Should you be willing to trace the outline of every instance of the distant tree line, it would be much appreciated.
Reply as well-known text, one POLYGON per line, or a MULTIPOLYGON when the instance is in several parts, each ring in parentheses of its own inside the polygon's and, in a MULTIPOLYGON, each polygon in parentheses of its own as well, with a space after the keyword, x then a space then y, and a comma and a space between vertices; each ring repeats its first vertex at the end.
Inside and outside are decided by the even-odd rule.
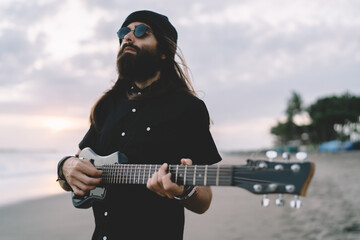
POLYGON ((318 99, 316 102, 307 107, 304 107, 302 99, 299 93, 293 91, 292 96, 288 99, 286 111, 286 119, 284 122, 278 121, 276 125, 271 128, 270 133, 276 136, 278 145, 286 145, 291 141, 296 140, 309 141, 314 144, 318 144, 326 141, 338 139, 342 141, 349 140, 353 136, 359 137, 360 131, 360 97, 346 93, 340 96, 331 96, 318 99), (293 121, 297 118, 310 118, 308 122, 304 121, 300 124, 293 121))

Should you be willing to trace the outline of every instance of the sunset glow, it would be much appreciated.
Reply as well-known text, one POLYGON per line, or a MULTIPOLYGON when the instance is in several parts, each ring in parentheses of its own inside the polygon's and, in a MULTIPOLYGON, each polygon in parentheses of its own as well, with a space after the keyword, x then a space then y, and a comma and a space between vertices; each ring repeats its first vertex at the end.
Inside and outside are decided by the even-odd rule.
POLYGON ((63 130, 70 127, 68 126, 71 126, 71 122, 70 124, 69 120, 62 118, 47 118, 49 119, 45 119, 44 122, 45 126, 49 127, 51 130, 55 131, 59 131, 63 130))

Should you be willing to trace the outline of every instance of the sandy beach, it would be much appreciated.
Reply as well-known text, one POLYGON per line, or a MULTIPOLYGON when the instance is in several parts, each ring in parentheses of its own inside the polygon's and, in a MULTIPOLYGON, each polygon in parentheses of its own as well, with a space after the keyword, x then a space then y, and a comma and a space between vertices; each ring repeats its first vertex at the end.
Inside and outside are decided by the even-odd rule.
MULTIPOLYGON (((334 154, 311 154, 308 159, 316 164, 316 172, 308 191, 307 197, 302 199, 303 207, 297 210, 290 208, 288 204, 292 197, 287 196, 287 203, 285 207, 277 207, 274 202, 275 196, 271 197, 271 207, 264 208, 260 204, 262 196, 254 195, 242 189, 233 187, 213 187, 213 201, 210 209, 204 215, 197 215, 187 211, 184 239, 189 240, 193 239, 208 240, 229 239, 233 240, 262 239, 316 239, 339 240, 360 240, 360 206, 359 202, 360 190, 358 183, 360 183, 360 152, 345 152, 334 154)), ((90 239, 94 226, 91 210, 81 210, 73 208, 69 193, 53 195, 48 197, 5 206, 0 208, 0 240, 41 239, 90 239)), ((244 164, 249 155, 223 155, 223 164, 244 164)), ((263 159, 263 156, 259 155, 255 158, 263 159)))

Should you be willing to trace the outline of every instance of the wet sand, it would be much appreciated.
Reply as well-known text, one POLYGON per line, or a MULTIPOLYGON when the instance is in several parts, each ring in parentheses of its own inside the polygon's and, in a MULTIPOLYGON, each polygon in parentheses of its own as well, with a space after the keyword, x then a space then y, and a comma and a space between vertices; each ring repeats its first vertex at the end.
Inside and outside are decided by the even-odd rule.
MULTIPOLYGON (((224 239, 256 239, 272 239, 276 240, 297 239, 360 240, 360 206, 359 202, 360 194, 360 152, 348 152, 335 154, 312 154, 308 159, 316 164, 315 175, 309 187, 307 197, 302 199, 302 209, 291 209, 288 204, 292 197, 287 197, 287 203, 285 207, 277 207, 274 203, 275 196, 271 197, 271 207, 263 208, 260 204, 262 196, 254 195, 242 189, 233 187, 213 187, 213 201, 209 210, 204 215, 199 215, 186 211, 186 218, 184 240, 199 239, 213 240, 224 239)), ((91 210, 78 210, 72 206, 69 194, 61 194, 6 206, 0 208, 0 239, 4 240, 35 239, 90 239, 94 226, 91 210)), ((223 155, 223 164, 244 164, 249 155, 223 155)), ((264 158, 259 155, 257 158, 264 158)))

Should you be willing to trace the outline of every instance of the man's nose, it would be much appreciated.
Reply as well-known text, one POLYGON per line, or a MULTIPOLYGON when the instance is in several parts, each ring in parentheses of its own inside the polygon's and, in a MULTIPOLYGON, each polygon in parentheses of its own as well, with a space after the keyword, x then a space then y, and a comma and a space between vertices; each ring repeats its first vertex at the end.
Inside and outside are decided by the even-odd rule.
POLYGON ((125 41, 123 42, 129 42, 133 43, 135 41, 135 37, 133 31, 131 31, 125 35, 123 40, 125 41))

